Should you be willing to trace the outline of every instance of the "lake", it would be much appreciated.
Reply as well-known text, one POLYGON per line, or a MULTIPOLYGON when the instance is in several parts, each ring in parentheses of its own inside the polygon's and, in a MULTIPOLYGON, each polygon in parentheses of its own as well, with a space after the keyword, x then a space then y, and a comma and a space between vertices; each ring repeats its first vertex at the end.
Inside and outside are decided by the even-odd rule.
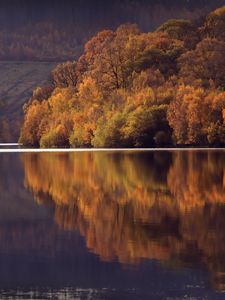
POLYGON ((175 151, 130 151, 35 153, 0 153, 0 291, 1 299, 167 299, 225 299, 225 150, 175 151))

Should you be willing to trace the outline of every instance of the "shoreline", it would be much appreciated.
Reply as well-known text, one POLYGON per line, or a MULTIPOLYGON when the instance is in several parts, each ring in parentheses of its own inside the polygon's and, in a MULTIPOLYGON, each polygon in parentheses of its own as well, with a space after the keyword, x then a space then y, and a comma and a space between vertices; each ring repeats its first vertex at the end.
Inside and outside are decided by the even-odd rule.
MULTIPOLYGON (((225 148, 190 148, 186 147, 188 148, 50 148, 52 149, 28 148, 20 149, 14 148, 0 148, 0 153, 33 153, 57 153, 67 152, 65 153, 74 152, 159 152, 168 151, 166 152, 172 151, 170 152, 177 151, 225 151, 225 148)), ((18 146, 18 144, 9 144, 12 146, 18 146)), ((0 144, 0 147, 2 147, 3 144, 0 144)))

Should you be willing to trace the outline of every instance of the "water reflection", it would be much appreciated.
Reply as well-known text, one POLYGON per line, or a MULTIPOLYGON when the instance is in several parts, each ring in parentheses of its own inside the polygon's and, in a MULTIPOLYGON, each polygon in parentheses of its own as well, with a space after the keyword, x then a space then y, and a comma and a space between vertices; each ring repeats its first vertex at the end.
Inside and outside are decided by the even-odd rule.
POLYGON ((37 154, 28 153, 21 156, 24 167, 25 186, 34 196, 37 203, 49 208, 54 216, 54 222, 61 228, 73 233, 77 228, 85 239, 88 249, 99 256, 102 261, 117 261, 125 265, 138 265, 145 259, 157 260, 172 267, 193 266, 205 267, 210 271, 211 285, 218 290, 225 290, 225 170, 225 152, 219 151, 181 152, 120 153, 62 153, 54 154, 42 153, 37 154))

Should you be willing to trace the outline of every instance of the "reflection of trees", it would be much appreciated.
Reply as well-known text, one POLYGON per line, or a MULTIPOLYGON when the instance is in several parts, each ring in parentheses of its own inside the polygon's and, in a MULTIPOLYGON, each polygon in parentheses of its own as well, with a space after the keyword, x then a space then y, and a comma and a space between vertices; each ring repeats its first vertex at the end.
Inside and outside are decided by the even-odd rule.
POLYGON ((176 155, 173 165, 168 174, 168 185, 171 192, 175 198, 181 209, 191 209, 196 206, 203 206, 208 203, 225 203, 225 197, 224 192, 225 184, 224 180, 225 176, 225 153, 205 152, 198 152, 185 154, 181 152, 176 155))
POLYGON ((163 152, 161 153, 131 153, 125 154, 111 153, 41 154, 25 154, 22 158, 24 163, 26 184, 32 191, 39 202, 53 202, 55 206, 55 220, 61 227, 71 230, 78 228, 81 234, 85 236, 87 247, 97 254, 104 260, 112 260, 116 258, 123 263, 137 263, 141 258, 155 259, 166 261, 188 263, 198 262, 206 264, 212 273, 214 282, 218 287, 223 288, 225 269, 225 262, 223 256, 225 249, 225 221, 224 217, 225 209, 224 181, 225 167, 225 157, 223 152, 163 152))

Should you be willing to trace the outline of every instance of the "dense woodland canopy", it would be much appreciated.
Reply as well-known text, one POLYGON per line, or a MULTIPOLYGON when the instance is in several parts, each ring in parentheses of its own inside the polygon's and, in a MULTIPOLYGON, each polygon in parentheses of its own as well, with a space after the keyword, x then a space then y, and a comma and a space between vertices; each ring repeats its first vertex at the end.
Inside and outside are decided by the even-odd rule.
POLYGON ((205 146, 225 146, 225 37, 224 33, 225 23, 225 6, 211 13, 204 19, 197 22, 185 20, 169 20, 153 32, 143 33, 136 24, 127 24, 119 26, 116 30, 102 30, 86 43, 84 52, 77 61, 71 61, 58 65, 52 73, 52 84, 44 87, 39 87, 34 91, 32 99, 24 108, 25 116, 24 123, 19 141, 26 146, 45 147, 152 147, 182 145, 205 146))

